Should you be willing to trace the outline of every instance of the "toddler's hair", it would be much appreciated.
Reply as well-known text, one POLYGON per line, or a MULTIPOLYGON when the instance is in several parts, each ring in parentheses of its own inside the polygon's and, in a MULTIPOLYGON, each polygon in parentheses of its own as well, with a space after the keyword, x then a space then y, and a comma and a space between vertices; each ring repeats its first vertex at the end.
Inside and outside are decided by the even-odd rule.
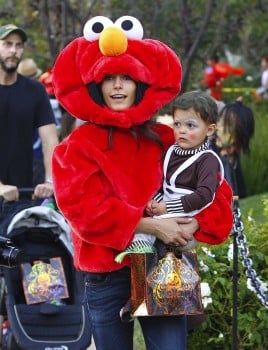
POLYGON ((195 112, 199 114, 203 121, 204 121, 208 124, 216 124, 218 120, 218 109, 217 105, 215 101, 211 96, 204 92, 200 91, 190 91, 183 94, 179 96, 173 101, 172 109, 172 113, 173 117, 176 109, 185 110, 192 108, 195 112))

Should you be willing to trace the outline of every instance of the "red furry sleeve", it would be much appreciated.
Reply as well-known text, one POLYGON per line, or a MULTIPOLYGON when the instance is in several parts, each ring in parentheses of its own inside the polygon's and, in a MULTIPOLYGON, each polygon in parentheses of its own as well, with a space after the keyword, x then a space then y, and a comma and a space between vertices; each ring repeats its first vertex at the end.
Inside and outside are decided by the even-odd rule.
MULTIPOLYGON (((109 177, 110 169, 102 170, 100 164, 101 160, 98 162, 78 149, 80 145, 71 143, 62 143, 55 148, 53 159, 53 175, 55 190, 55 195, 58 206, 71 226, 73 232, 84 241, 92 244, 105 246, 119 250, 123 250, 131 240, 135 228, 142 215, 143 207, 136 207, 130 204, 126 201, 120 200, 112 190, 109 177), (118 218, 128 218, 119 221, 118 218)), ((94 153, 93 147, 89 152, 94 153)))
POLYGON ((232 229, 233 222, 232 203, 232 191, 225 179, 221 185, 216 192, 215 198, 213 202, 209 207, 198 213, 195 217, 198 221, 200 228, 194 235, 198 241, 206 243, 215 245, 224 242, 229 236, 232 229))

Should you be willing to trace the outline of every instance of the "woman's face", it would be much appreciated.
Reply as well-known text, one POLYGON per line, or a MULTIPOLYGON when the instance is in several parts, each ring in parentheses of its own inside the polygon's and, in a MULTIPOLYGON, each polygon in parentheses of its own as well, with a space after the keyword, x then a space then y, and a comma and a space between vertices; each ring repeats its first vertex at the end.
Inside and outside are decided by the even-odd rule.
POLYGON ((107 106, 111 109, 117 111, 121 111, 127 109, 133 105, 135 100, 136 94, 136 83, 129 76, 121 74, 116 74, 112 75, 107 75, 102 82, 101 89, 104 101, 107 106))

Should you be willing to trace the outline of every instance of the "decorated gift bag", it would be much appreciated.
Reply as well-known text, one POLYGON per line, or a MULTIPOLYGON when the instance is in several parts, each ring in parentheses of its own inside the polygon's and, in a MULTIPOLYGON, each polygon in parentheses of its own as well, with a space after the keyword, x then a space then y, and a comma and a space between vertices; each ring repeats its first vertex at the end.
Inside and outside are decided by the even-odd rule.
POLYGON ((131 254, 131 299, 128 308, 132 317, 138 316, 187 315, 194 315, 203 314, 203 309, 201 295, 200 277, 199 276, 197 256, 195 250, 189 250, 181 252, 176 251, 176 247, 165 246, 164 253, 159 253, 131 254))

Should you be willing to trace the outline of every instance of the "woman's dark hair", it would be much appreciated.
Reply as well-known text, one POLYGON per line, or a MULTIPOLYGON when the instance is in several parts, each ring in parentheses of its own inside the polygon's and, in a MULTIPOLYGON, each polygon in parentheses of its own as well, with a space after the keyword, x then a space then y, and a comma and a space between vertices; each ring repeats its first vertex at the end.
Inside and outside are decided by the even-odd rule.
MULTIPOLYGON (((156 122, 152 120, 150 120, 140 125, 134 126, 129 129, 130 131, 137 143, 137 147, 139 147, 139 135, 141 135, 148 139, 152 140, 154 142, 159 145, 162 151, 162 158, 164 155, 164 147, 163 143, 161 139, 157 133, 153 131, 152 126, 156 124, 156 122)), ((104 126, 104 127, 109 129, 108 144, 107 150, 108 149, 112 148, 113 144, 113 132, 116 128, 117 127, 109 126, 104 126)))
POLYGON ((136 94, 134 102, 134 105, 138 105, 143 98, 147 88, 149 87, 149 84, 148 84, 141 82, 137 82, 136 90, 136 94))
MULTIPOLYGON (((94 82, 92 82, 88 84, 87 87, 89 94, 96 104, 101 105, 99 106, 104 106, 105 104, 101 90, 101 84, 97 84, 94 82)), ((146 90, 149 86, 148 84, 141 82, 136 82, 136 94, 135 96, 134 105, 138 105, 139 103, 142 99, 144 95, 146 90)))
POLYGON ((94 101, 97 104, 101 106, 104 106, 105 104, 102 93, 101 92, 100 84, 97 84, 93 81, 87 85, 87 89, 90 96, 94 101))
POLYGON ((76 118, 75 118, 66 111, 62 109, 61 126, 60 128, 59 139, 61 141, 70 134, 73 129, 75 128, 76 118))

